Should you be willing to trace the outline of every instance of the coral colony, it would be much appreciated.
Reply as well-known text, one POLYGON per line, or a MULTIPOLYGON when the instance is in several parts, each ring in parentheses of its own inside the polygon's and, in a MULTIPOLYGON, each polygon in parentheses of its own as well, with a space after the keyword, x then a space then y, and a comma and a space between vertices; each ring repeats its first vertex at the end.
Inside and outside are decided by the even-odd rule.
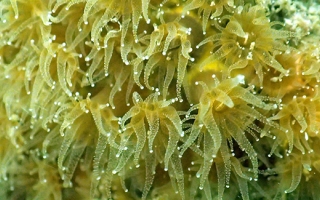
POLYGON ((318 87, 320 80, 320 5, 312 0, 157 0, 0 0, 0 7, 0 127, 0 199, 5 200, 78 200, 181 199, 185 200, 200 199, 239 199, 249 200, 280 199, 320 199, 320 92, 318 87))

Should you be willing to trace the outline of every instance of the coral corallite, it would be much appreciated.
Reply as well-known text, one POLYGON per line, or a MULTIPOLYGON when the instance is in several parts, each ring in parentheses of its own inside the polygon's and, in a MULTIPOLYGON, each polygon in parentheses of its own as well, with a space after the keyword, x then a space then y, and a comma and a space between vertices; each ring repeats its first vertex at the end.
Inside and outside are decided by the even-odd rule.
POLYGON ((320 199, 320 92, 318 87, 320 80, 320 25, 320 5, 311 1, 235 0, 0 0, 0 125, 0 200, 23 200, 112 199, 116 200, 139 199, 216 199, 220 200, 227 199, 320 199))

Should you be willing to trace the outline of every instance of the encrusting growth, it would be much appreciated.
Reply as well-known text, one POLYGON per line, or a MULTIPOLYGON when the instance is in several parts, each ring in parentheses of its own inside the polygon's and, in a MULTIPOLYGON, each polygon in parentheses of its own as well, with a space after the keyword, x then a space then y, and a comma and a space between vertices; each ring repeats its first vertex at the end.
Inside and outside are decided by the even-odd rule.
POLYGON ((220 199, 319 199, 320 150, 319 145, 320 113, 319 91, 320 73, 319 27, 320 5, 311 1, 209 0, 39 0, 2 0, 0 4, 0 129, 0 199, 220 199))

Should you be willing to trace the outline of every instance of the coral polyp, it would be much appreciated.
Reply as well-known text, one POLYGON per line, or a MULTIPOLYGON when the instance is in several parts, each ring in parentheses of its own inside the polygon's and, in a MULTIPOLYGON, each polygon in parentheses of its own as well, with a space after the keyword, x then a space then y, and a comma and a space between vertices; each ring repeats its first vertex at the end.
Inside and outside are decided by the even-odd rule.
MULTIPOLYGON (((219 153, 220 154, 224 165, 222 173, 220 168, 217 173, 221 173, 219 181, 218 194, 221 199, 223 195, 222 187, 229 186, 229 182, 231 170, 231 163, 237 165, 238 168, 241 164, 231 158, 234 154, 234 147, 237 146, 242 152, 246 154, 251 163, 252 172, 251 176, 237 172, 240 177, 236 178, 250 180, 257 179, 258 175, 258 166, 257 153, 252 146, 246 135, 251 135, 255 140, 259 141, 259 136, 257 136, 262 130, 256 124, 258 120, 262 124, 273 126, 256 108, 264 110, 272 110, 273 106, 265 103, 250 92, 249 88, 244 88, 244 75, 239 75, 234 78, 227 79, 220 82, 214 73, 211 81, 195 81, 191 94, 197 91, 202 91, 199 101, 196 105, 192 106, 186 114, 185 122, 189 122, 193 118, 193 122, 187 132, 190 132, 189 137, 184 143, 180 152, 183 154, 192 144, 197 143, 199 150, 203 156, 203 163, 200 170, 197 172, 197 176, 201 177, 199 187, 203 189, 212 164, 219 153), (225 179, 225 183, 220 181, 225 179), (196 111, 197 114, 192 114, 196 111)), ((200 73, 195 79, 203 77, 205 75, 200 73)), ((243 185, 241 192, 248 189, 243 185)))
POLYGON ((281 30, 277 30, 273 28, 278 22, 270 22, 266 15, 264 8, 258 5, 254 6, 249 6, 248 4, 244 6, 240 6, 235 10, 233 15, 224 15, 223 17, 214 20, 215 27, 222 33, 216 33, 202 41, 197 47, 199 47, 209 42, 213 42, 213 46, 212 55, 206 59, 203 65, 214 60, 222 60, 228 68, 228 72, 230 73, 234 70, 238 69, 242 69, 248 66, 252 68, 259 77, 260 85, 263 80, 263 71, 267 68, 271 67, 282 73, 282 77, 288 73, 274 57, 279 53, 284 53, 290 50, 283 42, 283 39, 288 39, 297 35, 293 32, 281 30), (227 25, 223 25, 224 22, 227 25))
POLYGON ((0 5, 0 176, 0 199, 50 199, 54 200, 71 199, 179 199, 183 200, 202 199, 320 199, 319 185, 320 161, 319 154, 320 104, 319 84, 320 80, 319 15, 320 5, 311 1, 234 0, 1 0, 0 5))
POLYGON ((181 121, 177 112, 174 108, 170 106, 176 100, 158 101, 158 94, 156 93, 152 94, 143 100, 138 93, 134 93, 133 98, 134 106, 125 114, 121 120, 121 128, 123 132, 121 135, 119 150, 116 156, 121 160, 116 169, 114 169, 113 173, 117 173, 123 168, 125 163, 129 164, 128 159, 133 156, 133 162, 137 169, 140 165, 141 160, 145 160, 146 174, 146 184, 143 190, 142 198, 146 198, 148 192, 154 179, 156 165, 161 162, 164 167, 164 171, 168 171, 176 177, 181 195, 183 196, 182 190, 184 184, 183 179, 184 179, 180 161, 174 158, 178 158, 177 145, 182 134, 181 121))

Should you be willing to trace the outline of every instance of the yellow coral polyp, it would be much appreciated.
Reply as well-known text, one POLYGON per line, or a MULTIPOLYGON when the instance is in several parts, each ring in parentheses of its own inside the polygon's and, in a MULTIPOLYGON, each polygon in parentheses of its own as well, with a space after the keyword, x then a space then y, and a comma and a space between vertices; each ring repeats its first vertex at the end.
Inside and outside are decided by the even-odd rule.
POLYGON ((290 48, 283 44, 283 40, 297 35, 288 31, 277 30, 271 27, 276 23, 270 22, 266 16, 264 9, 258 5, 251 7, 248 5, 240 6, 235 10, 234 16, 227 15, 218 20, 215 21, 215 27, 221 31, 221 33, 215 34, 202 41, 198 46, 199 47, 209 42, 213 42, 214 47, 213 52, 201 65, 200 68, 215 60, 222 60, 228 68, 229 72, 247 67, 252 67, 258 76, 261 84, 263 80, 263 72, 266 68, 271 67, 285 75, 288 73, 274 57, 279 51, 284 52, 290 49, 290 48), (225 23, 227 24, 223 27, 218 23, 225 23))

